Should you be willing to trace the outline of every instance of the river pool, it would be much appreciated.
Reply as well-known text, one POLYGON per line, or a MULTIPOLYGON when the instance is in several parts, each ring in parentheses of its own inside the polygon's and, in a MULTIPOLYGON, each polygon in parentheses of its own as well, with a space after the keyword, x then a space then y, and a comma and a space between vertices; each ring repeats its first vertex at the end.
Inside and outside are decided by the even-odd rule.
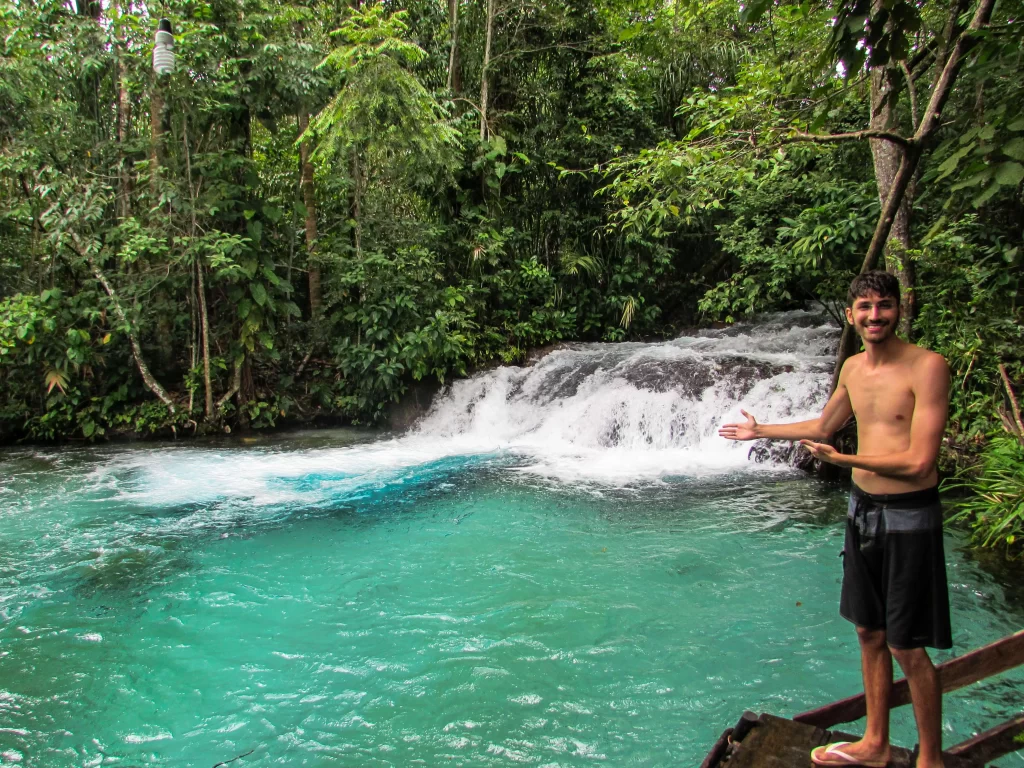
MULTIPOLYGON (((517 450, 436 452, 437 436, 383 437, 349 430, 238 441, 159 446, 5 451, 0 459, 0 766, 209 766, 238 757, 230 766, 695 766, 719 734, 746 709, 790 715, 858 691, 860 684, 855 632, 837 615, 844 492, 791 469, 740 464, 696 473, 664 463, 657 478, 612 484, 552 477, 517 450)), ((963 553, 960 538, 947 538, 955 646, 936 660, 956 655, 1024 627, 1024 607, 963 553)), ((949 744, 1019 712, 1021 674, 1013 673, 947 696, 943 727, 949 744)), ((894 739, 906 745, 915 740, 909 707, 894 713, 894 739)))

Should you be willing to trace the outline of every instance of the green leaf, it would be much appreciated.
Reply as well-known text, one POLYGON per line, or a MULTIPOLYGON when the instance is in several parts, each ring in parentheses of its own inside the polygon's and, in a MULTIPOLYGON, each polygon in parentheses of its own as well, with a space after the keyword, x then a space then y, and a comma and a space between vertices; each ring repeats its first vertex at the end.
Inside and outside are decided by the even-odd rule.
POLYGON ((1008 130, 1013 131, 1024 131, 1024 118, 1019 118, 1007 126, 1008 130))
POLYGON ((986 189, 972 200, 972 205, 977 208, 982 206, 998 192, 1000 188, 999 183, 993 183, 986 189))
POLYGON ((1006 155, 1016 160, 1024 161, 1024 138, 1018 137, 1010 141, 1002 147, 1002 152, 1006 155))
POLYGON ((938 168, 940 174, 936 180, 941 180, 953 172, 959 164, 960 160, 968 154, 974 148, 974 144, 969 144, 956 152, 944 161, 938 168))
POLYGON ((740 21, 745 24, 753 24, 759 21, 771 5, 771 0, 751 0, 745 4, 740 13, 740 21))
POLYGON ((246 220, 251 220, 256 213, 254 209, 246 209, 242 212, 246 220))
POLYGON ((958 191, 965 188, 979 185, 989 180, 992 176, 992 168, 987 168, 973 176, 954 185, 951 189, 953 191, 958 191))
POLYGON ((997 184, 1005 186, 1017 186, 1024 178, 1024 166, 1017 162, 1004 162, 997 167, 995 173, 995 180, 997 184))
POLYGON ((262 307, 266 304, 268 296, 265 288, 262 283, 252 283, 250 286, 250 291, 257 304, 262 307))

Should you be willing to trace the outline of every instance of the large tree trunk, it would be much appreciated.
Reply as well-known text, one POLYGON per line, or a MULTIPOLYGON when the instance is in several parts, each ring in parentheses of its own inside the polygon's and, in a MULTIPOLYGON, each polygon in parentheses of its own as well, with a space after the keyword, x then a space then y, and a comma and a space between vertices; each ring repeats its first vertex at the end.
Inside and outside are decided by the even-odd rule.
MULTIPOLYGON (((913 202, 912 184, 901 200, 888 237, 885 250, 886 269, 897 277, 901 291, 901 316, 899 329, 905 339, 911 340, 911 329, 916 307, 914 266, 908 254, 910 246, 910 219, 913 202)), ((871 72, 870 129, 892 132, 897 132, 896 110, 902 76, 897 62, 890 62, 883 66, 877 67, 871 72)), ((884 205, 888 197, 905 150, 895 143, 881 139, 869 139, 880 203, 884 205)), ((873 16, 881 11, 882 0, 873 0, 873 16)), ((886 25, 891 31, 892 21, 886 25)))
MULTIPOLYGON (((310 318, 315 322, 320 318, 322 307, 321 273, 319 265, 315 261, 315 251, 318 234, 317 227, 317 212, 314 181, 314 169, 311 159, 311 151, 310 140, 300 142, 301 179, 300 184, 302 191, 304 205, 306 209, 305 224, 310 318)), ((300 135, 307 130, 309 122, 309 113, 303 105, 298 114, 298 124, 300 135)))
POLYGON ((494 0, 486 0, 486 29, 485 46, 481 74, 480 105, 480 142, 486 141, 488 135, 488 126, 487 122, 489 90, 488 82, 494 17, 494 0))

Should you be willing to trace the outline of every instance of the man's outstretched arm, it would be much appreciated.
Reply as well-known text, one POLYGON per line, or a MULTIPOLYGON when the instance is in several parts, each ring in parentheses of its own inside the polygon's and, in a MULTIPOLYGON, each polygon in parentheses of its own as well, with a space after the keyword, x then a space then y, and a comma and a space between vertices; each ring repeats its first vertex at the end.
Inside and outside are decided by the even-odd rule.
POLYGON ((914 374, 915 407, 911 422, 910 443, 906 450, 881 455, 845 454, 839 453, 831 446, 810 441, 806 439, 801 441, 814 457, 839 466, 862 469, 886 476, 904 479, 924 479, 934 470, 948 414, 949 380, 948 364, 938 354, 924 359, 914 374))
POLYGON ((785 424, 760 424, 745 409, 740 412, 748 418, 745 422, 722 425, 718 434, 726 439, 737 440, 770 439, 795 440, 807 439, 817 441, 827 440, 845 423, 852 413, 852 409, 845 382, 846 366, 844 365, 837 388, 823 410, 821 416, 815 419, 785 424))

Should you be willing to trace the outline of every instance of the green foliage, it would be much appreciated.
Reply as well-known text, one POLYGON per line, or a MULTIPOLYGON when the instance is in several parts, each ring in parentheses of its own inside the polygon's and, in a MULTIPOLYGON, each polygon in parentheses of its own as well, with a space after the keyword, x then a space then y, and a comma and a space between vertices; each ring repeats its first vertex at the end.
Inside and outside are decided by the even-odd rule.
POLYGON ((1008 554, 1019 554, 1024 540, 1024 444, 1014 436, 998 435, 990 440, 982 453, 979 471, 972 469, 945 486, 949 490, 960 489, 969 494, 957 502, 951 520, 969 525, 976 544, 985 547, 1005 547, 1008 554))
POLYGON ((954 384, 951 391, 950 428, 958 440, 969 443, 990 431, 996 420, 996 408, 1002 387, 997 366, 1004 363, 1017 379, 1024 378, 1024 312, 1020 303, 1022 254, 1019 246, 992 232, 977 215, 971 214, 926 242, 917 259, 921 276, 920 308, 916 327, 921 337, 921 343, 942 354, 949 362, 954 384))

